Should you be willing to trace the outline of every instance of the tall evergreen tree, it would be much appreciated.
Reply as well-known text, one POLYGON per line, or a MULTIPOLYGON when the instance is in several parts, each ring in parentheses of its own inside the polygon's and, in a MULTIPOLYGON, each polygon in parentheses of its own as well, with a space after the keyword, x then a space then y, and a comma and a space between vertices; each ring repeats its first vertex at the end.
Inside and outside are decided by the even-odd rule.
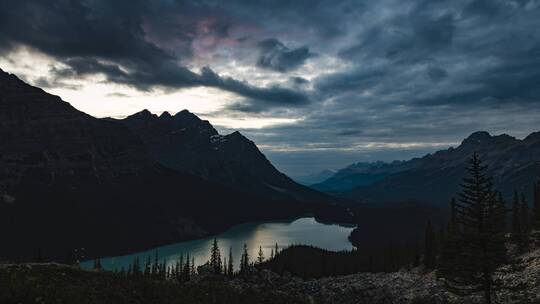
POLYGON ((149 254, 147 257, 147 259, 145 264, 144 273, 142 273, 146 276, 150 276, 151 274, 151 258, 149 254))
POLYGON ((521 235, 520 246, 522 250, 526 250, 527 249, 529 245, 530 223, 530 218, 528 205, 525 198, 525 196, 522 192, 521 197, 520 213, 521 229, 521 235))
POLYGON ((229 255, 227 271, 227 275, 232 278, 234 274, 234 268, 232 248, 231 246, 229 249, 229 255))
POLYGON ((432 221, 428 221, 426 227, 425 233, 424 252, 424 258, 423 262, 424 266, 428 269, 434 269, 436 265, 436 251, 435 247, 436 245, 435 236, 431 222, 432 221))
POLYGON ((185 268, 184 263, 184 255, 182 252, 179 259, 179 280, 182 281, 184 277, 184 272, 185 268))
POLYGON ((538 178, 534 185, 534 196, 533 213, 531 229, 540 230, 540 178, 538 178))
POLYGON ((462 182, 459 203, 456 203, 457 221, 463 229, 458 235, 459 251, 455 261, 453 271, 441 272, 449 290, 458 293, 465 293, 483 290, 485 303, 491 304, 493 289, 493 275, 497 268, 506 261, 506 250, 504 237, 505 208, 497 198, 492 188, 491 178, 486 175, 487 167, 483 165, 476 151, 470 159, 470 164, 467 169, 468 175, 462 182))
POLYGON ((257 259, 257 263, 259 264, 263 263, 265 259, 263 249, 262 251, 262 246, 260 246, 257 259))
POLYGON ((249 254, 247 248, 247 244, 244 244, 243 251, 243 253, 241 257, 240 270, 241 273, 245 273, 246 272, 250 264, 250 259, 249 254))
POLYGON ((103 269, 102 268, 102 266, 100 258, 98 258, 94 260, 94 264, 93 268, 99 270, 103 269))
POLYGON ((211 250, 211 254, 210 265, 213 269, 215 274, 221 274, 222 272, 222 262, 221 258, 220 249, 218 245, 217 239, 214 239, 214 241, 211 250))
MULTIPOLYGON (((196 270, 194 256, 192 256, 191 263, 190 271, 190 275, 193 276, 196 274, 196 270)), ((188 262, 189 264, 189 261, 188 262)))
POLYGON ((182 279, 185 283, 186 282, 190 280, 191 273, 190 260, 190 256, 188 252, 186 259, 186 262, 184 266, 184 268, 182 272, 182 279))
POLYGON ((154 259, 154 263, 152 265, 152 274, 155 276, 160 275, 158 274, 159 270, 159 254, 157 250, 156 249, 154 259))
POLYGON ((514 193, 512 205, 512 223, 511 238, 512 242, 516 244, 520 244, 521 240, 522 229, 521 220, 520 203, 518 193, 517 191, 514 191, 514 193))

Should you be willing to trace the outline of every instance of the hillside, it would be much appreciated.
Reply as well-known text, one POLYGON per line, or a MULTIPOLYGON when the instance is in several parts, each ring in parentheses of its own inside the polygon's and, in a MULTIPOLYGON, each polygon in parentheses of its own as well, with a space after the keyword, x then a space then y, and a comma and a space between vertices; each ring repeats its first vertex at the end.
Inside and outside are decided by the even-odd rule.
MULTIPOLYGON (((305 280, 285 274, 281 276, 267 270, 253 271, 249 276, 239 277, 231 280, 224 277, 200 274, 185 284, 133 278, 106 272, 82 270, 71 266, 47 264, 0 265, 0 302, 5 303, 49 302, 76 303, 215 303, 306 303, 324 304, 337 303, 353 304, 364 303, 375 304, 398 303, 408 304, 419 303, 482 303, 481 295, 457 296, 446 291, 442 282, 436 279, 434 273, 425 273, 419 268, 389 273, 360 273, 349 275, 305 280)), ((499 303, 538 303, 540 294, 540 250, 535 250, 515 257, 513 264, 500 268, 496 277, 502 285, 498 288, 495 299, 499 303)))

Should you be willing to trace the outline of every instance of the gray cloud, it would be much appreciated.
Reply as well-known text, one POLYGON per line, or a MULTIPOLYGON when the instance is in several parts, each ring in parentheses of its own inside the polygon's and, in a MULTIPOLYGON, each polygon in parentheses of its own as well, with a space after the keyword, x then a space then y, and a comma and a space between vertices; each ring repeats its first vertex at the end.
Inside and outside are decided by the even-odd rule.
POLYGON ((257 65, 260 67, 281 72, 286 72, 295 69, 304 64, 305 61, 309 58, 315 56, 306 45, 295 49, 290 49, 277 39, 271 38, 262 41, 258 43, 260 50, 260 55, 257 61, 257 65))
MULTIPOLYGON (((0 36, 0 44, 5 48, 15 48, 20 45, 27 45, 53 56, 68 66, 68 68, 52 70, 56 84, 61 85, 60 79, 68 77, 82 77, 95 74, 104 74, 108 81, 128 85, 144 91, 149 91, 156 87, 175 89, 186 87, 203 86, 214 87, 240 95, 251 103, 260 103, 266 107, 291 105, 297 106, 309 103, 309 98, 304 93, 273 85, 266 87, 257 87, 230 77, 221 77, 209 68, 204 68, 200 75, 180 64, 182 59, 179 55, 190 57, 190 51, 178 55, 170 52, 147 39, 144 27, 145 12, 164 8, 156 8, 144 1, 94 1, 87 3, 56 1, 57 3, 34 1, 12 3, 8 1, 0 1, 0 25, 2 32, 0 36)), ((213 36, 224 37, 228 35, 228 25, 224 22, 197 23, 194 27, 203 27, 202 31, 206 34, 211 31, 213 36)), ((288 55, 280 64, 293 64, 294 55, 288 55)), ((188 37, 195 29, 189 26, 182 30, 184 35, 188 37)))

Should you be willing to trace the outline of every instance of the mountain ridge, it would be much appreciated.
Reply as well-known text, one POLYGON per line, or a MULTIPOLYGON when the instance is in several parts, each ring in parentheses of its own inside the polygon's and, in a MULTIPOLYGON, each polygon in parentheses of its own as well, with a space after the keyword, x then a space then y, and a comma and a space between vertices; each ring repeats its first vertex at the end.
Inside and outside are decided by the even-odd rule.
POLYGON ((528 197, 532 191, 532 184, 540 172, 540 132, 534 132, 522 139, 518 139, 507 134, 493 135, 485 131, 478 131, 471 134, 463 140, 459 146, 437 151, 423 156, 405 161, 387 163, 376 168, 387 168, 379 172, 373 168, 373 164, 364 172, 355 172, 351 166, 339 171, 333 177, 322 183, 314 186, 317 190, 322 190, 349 198, 366 202, 419 201, 434 202, 438 204, 446 204, 451 197, 457 192, 458 186, 464 172, 468 158, 474 151, 478 152, 488 167, 488 172, 493 178, 495 188, 500 190, 505 197, 509 197, 515 189, 525 193, 528 197), (339 176, 350 184, 339 188, 339 176), (371 183, 355 184, 356 180, 364 180, 371 179, 371 183))
POLYGON ((284 174, 278 171, 258 148, 254 142, 247 138, 238 131, 222 136, 207 120, 203 120, 186 109, 172 115, 166 111, 159 116, 151 113, 146 109, 119 121, 139 136, 149 148, 153 158, 165 166, 193 174, 208 180, 232 187, 237 190, 261 195, 277 199, 292 199, 304 202, 323 202, 333 200, 329 197, 297 183, 284 174))

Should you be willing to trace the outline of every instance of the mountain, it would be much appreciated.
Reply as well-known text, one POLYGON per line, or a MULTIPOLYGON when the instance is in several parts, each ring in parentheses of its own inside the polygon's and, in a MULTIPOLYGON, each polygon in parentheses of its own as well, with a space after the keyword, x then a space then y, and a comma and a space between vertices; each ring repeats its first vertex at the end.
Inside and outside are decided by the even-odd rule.
POLYGON ((336 172, 332 170, 324 170, 319 172, 306 175, 295 176, 291 177, 297 182, 303 185, 307 186, 312 185, 323 182, 333 176, 336 172))
MULTIPOLYGON (((0 70, 0 238, 2 242, 0 258, 15 259, 43 258, 56 260, 64 258, 76 249, 85 248, 86 256, 116 255, 159 245, 208 235, 242 222, 290 217, 306 212, 306 207, 291 199, 278 200, 233 189, 188 173, 175 170, 156 162, 144 141, 121 122, 97 119, 77 110, 58 97, 23 82, 15 76, 0 70)), ((231 140, 246 141, 238 134, 232 134, 231 140)))
POLYGON ((119 121, 139 136, 148 148, 153 158, 166 167, 196 175, 204 179, 231 187, 237 190, 269 198, 283 200, 294 200, 304 202, 324 202, 333 200, 329 197, 307 187, 298 184, 284 174, 278 171, 259 150, 255 144, 239 132, 235 132, 227 135, 220 135, 210 123, 185 110, 173 115, 166 112, 158 116, 145 110, 119 121))
MULTIPOLYGON (((388 164, 387 170, 377 175, 373 169, 368 170, 368 174, 363 177, 361 173, 359 178, 381 178, 377 181, 366 185, 359 185, 350 190, 343 191, 340 195, 365 202, 387 202, 406 201, 429 202, 444 206, 456 194, 468 163, 468 159, 474 151, 479 153, 484 164, 488 166, 488 174, 492 176, 495 189, 502 192, 505 197, 509 198, 515 190, 522 191, 530 198, 532 194, 532 185, 540 174, 540 132, 533 133, 521 140, 505 134, 493 136, 486 132, 475 132, 465 139, 458 147, 440 151, 407 161, 388 164)), ((358 176, 352 174, 345 180, 349 183, 358 176)))
POLYGON ((338 170, 337 172, 325 180, 312 185, 311 187, 320 191, 324 191, 330 193, 347 191, 359 186, 365 186, 370 185, 378 181, 383 179, 390 174, 404 170, 408 168, 407 163, 400 161, 396 161, 389 163, 378 161, 376 162, 361 162, 353 164, 343 169, 338 170))

